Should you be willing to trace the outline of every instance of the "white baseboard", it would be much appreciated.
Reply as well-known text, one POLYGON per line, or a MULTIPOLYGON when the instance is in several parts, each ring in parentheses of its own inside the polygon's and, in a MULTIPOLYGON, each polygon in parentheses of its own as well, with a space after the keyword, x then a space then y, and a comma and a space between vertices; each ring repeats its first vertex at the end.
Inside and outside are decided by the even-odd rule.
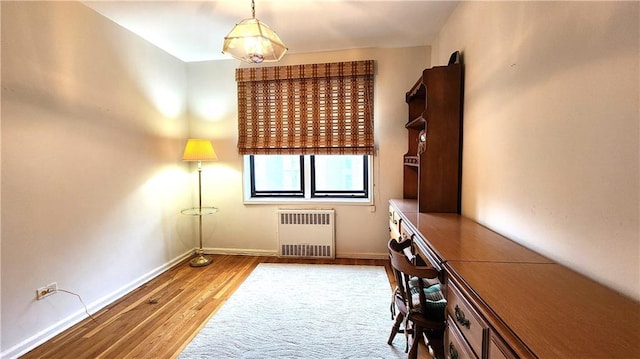
POLYGON ((236 255, 259 256, 277 256, 277 250, 266 250, 248 249, 226 248, 204 248, 204 252, 207 254, 213 254, 236 255))
POLYGON ((337 252, 336 254, 336 258, 340 258, 361 259, 388 259, 390 254, 386 253, 365 253, 355 252, 357 253, 351 252, 337 252))
MULTIPOLYGON (((16 358, 24 354, 83 320, 87 317, 83 309, 39 332, 5 351, 0 354, 0 358, 5 359, 16 358)), ((108 305, 121 298, 150 280, 173 267, 193 254, 194 250, 189 250, 171 261, 152 270, 128 284, 109 294, 87 305, 87 309, 89 313, 94 314, 108 305)))
MULTIPOLYGON (((278 250, 262 250, 248 249, 226 248, 204 248, 204 253, 209 254, 241 255, 256 256, 278 256, 278 250)), ((340 253, 336 253, 336 258, 365 259, 388 259, 388 253, 372 253, 350 252, 344 252, 340 253)))

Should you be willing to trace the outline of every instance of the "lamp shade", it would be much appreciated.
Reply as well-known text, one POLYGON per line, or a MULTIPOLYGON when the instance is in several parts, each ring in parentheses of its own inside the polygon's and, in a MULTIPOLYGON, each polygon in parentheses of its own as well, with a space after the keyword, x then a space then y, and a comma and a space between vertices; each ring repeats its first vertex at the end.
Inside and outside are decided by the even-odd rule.
POLYGON ((185 161, 213 161, 217 160, 217 156, 210 141, 203 139, 189 139, 186 144, 182 159, 185 161))
POLYGON ((254 17, 243 20, 235 26, 224 39, 223 48, 223 53, 228 54, 237 59, 251 63, 272 62, 279 61, 284 55, 287 50, 287 48, 274 31, 254 17))

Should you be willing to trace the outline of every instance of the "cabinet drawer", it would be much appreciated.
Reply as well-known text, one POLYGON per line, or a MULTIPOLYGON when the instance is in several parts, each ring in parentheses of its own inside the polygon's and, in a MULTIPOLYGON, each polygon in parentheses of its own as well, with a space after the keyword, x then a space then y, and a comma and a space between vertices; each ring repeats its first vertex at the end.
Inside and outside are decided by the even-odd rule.
POLYGON ((471 349, 455 325, 453 323, 454 319, 449 316, 448 321, 449 324, 445 333, 445 359, 475 359, 479 358, 475 354, 471 349))
POLYGON ((399 242, 403 240, 402 239, 400 233, 398 229, 390 225, 389 228, 389 236, 399 242))
POLYGON ((411 229, 403 222, 401 222, 400 225, 400 230, 401 236, 403 240, 409 239, 413 239, 413 238, 415 235, 411 229))
MULTIPOLYGON (((404 241, 409 240, 413 241, 415 234, 407 228, 406 224, 401 219, 399 229, 399 233, 400 241, 404 241)), ((404 249, 403 252, 412 263, 415 263, 415 244, 412 244, 411 246, 404 249)))
POLYGON ((489 335, 488 358, 491 359, 515 359, 518 357, 513 354, 506 343, 498 336, 491 330, 489 335))
POLYGON ((460 331, 478 357, 482 357, 484 345, 488 335, 488 326, 461 294, 452 282, 449 281, 447 303, 447 311, 451 319, 450 324, 455 322, 455 325, 460 331))
POLYGON ((436 257, 429 249, 429 248, 424 245, 421 246, 418 242, 425 243, 425 240, 417 234, 416 234, 403 222, 401 225, 401 238, 409 238, 413 239, 414 243, 413 251, 419 258, 417 263, 421 265, 425 265, 433 268, 439 272, 441 277, 440 279, 442 282, 444 273, 442 272, 442 268, 439 262, 435 259, 436 257))
MULTIPOLYGON (((399 214, 395 209, 393 206, 389 206, 389 227, 391 231, 392 232, 399 233, 400 227, 400 218, 399 214)), ((396 238, 398 237, 393 237, 396 238)))

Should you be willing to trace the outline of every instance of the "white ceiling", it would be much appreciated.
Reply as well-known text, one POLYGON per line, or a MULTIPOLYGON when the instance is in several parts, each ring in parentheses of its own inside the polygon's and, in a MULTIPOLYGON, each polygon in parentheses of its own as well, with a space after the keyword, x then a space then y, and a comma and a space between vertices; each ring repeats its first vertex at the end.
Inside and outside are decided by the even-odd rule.
MULTIPOLYGON (((457 1, 435 1, 395 0, 387 1, 353 0, 256 0, 255 9, 257 18, 271 27, 289 48, 289 53, 300 53, 374 47, 405 47, 429 45, 441 28, 457 4, 457 1)), ((230 58, 221 53, 223 39, 235 24, 242 19, 251 17, 251 0, 184 1, 82 1, 87 6, 185 62, 213 60, 230 58)))

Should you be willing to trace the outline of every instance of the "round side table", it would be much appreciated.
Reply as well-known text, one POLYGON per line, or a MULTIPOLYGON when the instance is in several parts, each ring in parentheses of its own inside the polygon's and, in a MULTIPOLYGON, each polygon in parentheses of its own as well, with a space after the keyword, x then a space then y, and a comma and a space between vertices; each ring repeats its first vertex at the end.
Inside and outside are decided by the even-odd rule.
POLYGON ((197 207, 195 208, 190 208, 181 210, 181 214, 186 215, 194 216, 198 216, 199 222, 199 249, 197 252, 198 257, 193 258, 190 262, 191 267, 200 267, 205 266, 211 263, 212 259, 208 257, 204 256, 203 248, 202 233, 202 215, 211 215, 217 212, 219 208, 213 207, 197 207))

